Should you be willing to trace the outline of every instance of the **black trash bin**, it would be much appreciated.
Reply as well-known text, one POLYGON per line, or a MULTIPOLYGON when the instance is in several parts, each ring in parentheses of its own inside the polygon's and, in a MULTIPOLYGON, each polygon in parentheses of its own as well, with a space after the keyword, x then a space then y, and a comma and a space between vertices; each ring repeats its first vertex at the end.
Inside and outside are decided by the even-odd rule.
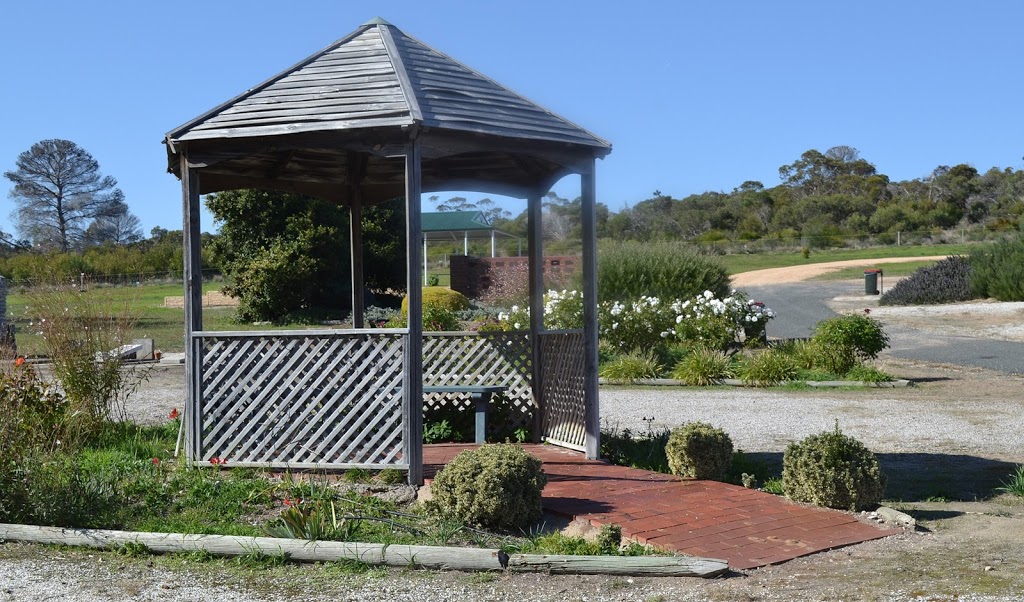
POLYGON ((882 270, 878 269, 864 270, 865 284, 865 295, 876 295, 880 294, 879 287, 879 280, 882 274, 882 270))

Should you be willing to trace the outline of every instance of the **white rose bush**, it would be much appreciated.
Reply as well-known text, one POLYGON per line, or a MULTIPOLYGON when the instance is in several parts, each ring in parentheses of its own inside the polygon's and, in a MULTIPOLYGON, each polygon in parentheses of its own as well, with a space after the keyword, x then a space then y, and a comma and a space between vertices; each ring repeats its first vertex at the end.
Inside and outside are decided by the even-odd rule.
MULTIPOLYGON (((767 324, 776 314, 763 304, 750 300, 742 293, 733 292, 720 300, 709 290, 691 299, 666 301, 652 296, 643 296, 631 302, 613 301, 601 303, 598 307, 599 333, 603 343, 622 352, 660 349, 677 344, 698 345, 724 350, 733 345, 763 339, 767 324)), ((583 312, 582 294, 576 290, 549 291, 544 298, 544 320, 546 328, 552 330, 581 328, 583 312)), ((499 313, 499 327, 504 330, 525 330, 529 328, 529 307, 513 306, 510 311, 499 313)))

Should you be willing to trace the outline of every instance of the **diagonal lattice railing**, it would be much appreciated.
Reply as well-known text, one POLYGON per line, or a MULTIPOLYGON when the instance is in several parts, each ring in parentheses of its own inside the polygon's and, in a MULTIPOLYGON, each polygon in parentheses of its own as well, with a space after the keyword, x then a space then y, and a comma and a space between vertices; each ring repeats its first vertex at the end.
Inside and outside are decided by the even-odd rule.
POLYGON ((543 382, 543 412, 542 433, 544 441, 583 451, 586 439, 586 407, 584 401, 585 370, 584 337, 583 331, 549 331, 540 335, 543 382))
POLYGON ((398 332, 293 331, 265 333, 194 333, 197 367, 197 408, 189 427, 193 462, 206 462, 213 458, 227 458, 229 465, 302 468, 345 467, 403 467, 403 335, 398 332))
MULTIPOLYGON (((347 331, 199 332, 193 334, 197 398, 187 427, 189 458, 203 464, 214 458, 225 458, 233 466, 312 468, 404 468, 403 413, 403 333, 394 331, 347 331)), ((499 385, 507 387, 506 394, 492 403, 503 406, 490 422, 491 431, 530 429, 539 411, 531 385, 532 357, 527 332, 460 333, 431 333, 423 335, 423 385, 499 385)), ((582 333, 558 332, 541 334, 545 408, 542 420, 544 437, 551 442, 576 448, 583 445, 584 434, 582 333)), ((446 408, 472 412, 469 395, 456 393, 433 393, 423 396, 424 412, 446 408)))
MULTIPOLYGON (((502 405, 502 412, 492 412, 495 419, 488 421, 490 435, 503 430, 512 431, 522 428, 530 432, 537 410, 531 386, 531 370, 532 362, 528 332, 493 332, 481 333, 459 332, 429 332, 424 334, 423 353, 423 386, 466 385, 498 385, 507 387, 504 399, 493 399, 492 405, 502 405)), ((453 408, 460 411, 473 412, 468 393, 432 393, 424 396, 424 411, 428 413, 446 408, 453 408)))

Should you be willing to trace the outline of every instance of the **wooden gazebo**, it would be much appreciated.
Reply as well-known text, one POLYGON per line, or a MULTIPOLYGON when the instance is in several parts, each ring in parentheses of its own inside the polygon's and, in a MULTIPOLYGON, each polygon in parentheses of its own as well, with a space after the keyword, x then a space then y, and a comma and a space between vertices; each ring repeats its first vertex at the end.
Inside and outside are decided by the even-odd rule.
POLYGON ((424 382, 431 384, 501 378, 518 407, 531 409, 533 436, 598 456, 595 200, 595 160, 611 152, 607 142, 523 98, 378 18, 292 67, 166 134, 169 170, 182 180, 184 206, 186 379, 185 454, 193 464, 226 457, 232 465, 304 468, 407 468, 411 483, 422 483, 422 415, 424 382), (351 215, 353 329, 217 333, 203 330, 200 259, 200 194, 243 188, 261 188, 303 193, 349 206, 351 215), (528 199, 531 319, 529 332, 482 336, 475 333, 424 335, 421 323, 420 214, 422 192, 463 189, 528 199), (543 321, 541 198, 557 180, 573 172, 581 175, 585 315, 583 331, 545 331, 543 321), (361 211, 366 206, 403 196, 406 200, 409 315, 408 329, 363 329, 361 211), (494 364, 487 370, 467 370, 467 362, 494 364))

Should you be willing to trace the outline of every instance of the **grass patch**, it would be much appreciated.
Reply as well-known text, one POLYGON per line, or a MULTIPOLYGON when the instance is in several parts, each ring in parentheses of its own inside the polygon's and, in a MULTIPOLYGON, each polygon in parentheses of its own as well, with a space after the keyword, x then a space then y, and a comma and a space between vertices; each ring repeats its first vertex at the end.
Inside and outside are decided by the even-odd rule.
POLYGON ((730 275, 754 270, 847 260, 878 259, 893 257, 919 257, 941 255, 968 254, 976 245, 956 244, 941 244, 937 245, 901 246, 878 247, 863 249, 814 250, 806 260, 799 251, 780 253, 748 254, 725 255, 717 258, 730 275))
MULTIPOLYGON (((165 296, 183 296, 181 284, 167 285, 144 285, 123 288, 125 300, 131 300, 138 321, 128 335, 133 338, 153 338, 157 348, 164 352, 180 352, 184 350, 184 309, 163 307, 165 296)), ((18 351, 24 355, 37 355, 43 353, 44 348, 40 334, 32 325, 33 319, 29 311, 29 293, 19 290, 12 290, 7 297, 8 314, 10 321, 16 326, 18 351)), ((264 330, 295 328, 295 325, 256 325, 235 322, 235 307, 212 307, 203 309, 204 329, 217 331, 264 330)), ((222 282, 204 282, 203 293, 220 290, 226 285, 222 282)))
POLYGON ((864 277, 864 271, 868 269, 878 269, 883 270, 883 278, 892 278, 908 276, 919 269, 930 267, 936 264, 937 260, 924 260, 899 263, 880 263, 856 267, 845 268, 817 276, 810 280, 817 281, 827 281, 860 279, 864 277))

